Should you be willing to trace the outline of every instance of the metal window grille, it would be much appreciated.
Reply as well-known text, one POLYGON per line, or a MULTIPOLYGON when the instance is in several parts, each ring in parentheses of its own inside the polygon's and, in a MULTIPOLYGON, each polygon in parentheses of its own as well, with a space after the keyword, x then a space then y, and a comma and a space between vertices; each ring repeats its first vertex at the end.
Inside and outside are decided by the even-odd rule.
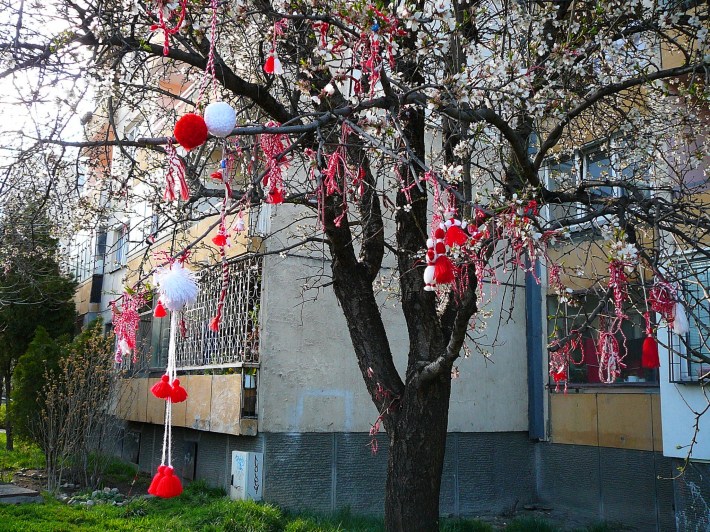
POLYGON ((218 267, 202 271, 200 278, 200 293, 196 302, 187 308, 184 314, 185 336, 178 335, 176 355, 178 368, 183 370, 246 365, 259 363, 259 329, 262 267, 261 258, 253 258, 229 266, 229 282, 219 330, 215 332, 209 329, 209 324, 216 311, 222 284, 222 269, 218 267))

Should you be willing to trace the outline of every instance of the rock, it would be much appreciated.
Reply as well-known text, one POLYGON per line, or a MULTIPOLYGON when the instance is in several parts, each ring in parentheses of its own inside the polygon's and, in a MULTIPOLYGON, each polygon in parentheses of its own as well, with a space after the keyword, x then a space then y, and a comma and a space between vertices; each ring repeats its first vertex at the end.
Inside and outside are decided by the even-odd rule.
POLYGON ((112 488, 111 491, 113 494, 117 494, 119 492, 118 488, 112 488))
POLYGON ((98 490, 94 490, 91 495, 92 497, 96 497, 98 496, 100 492, 98 490))
POLYGON ((103 490, 104 493, 111 493, 111 488, 107 487, 106 486, 103 490))
POLYGON ((87 507, 92 507, 96 504, 95 501, 91 500, 86 501, 86 503, 85 503, 87 507))

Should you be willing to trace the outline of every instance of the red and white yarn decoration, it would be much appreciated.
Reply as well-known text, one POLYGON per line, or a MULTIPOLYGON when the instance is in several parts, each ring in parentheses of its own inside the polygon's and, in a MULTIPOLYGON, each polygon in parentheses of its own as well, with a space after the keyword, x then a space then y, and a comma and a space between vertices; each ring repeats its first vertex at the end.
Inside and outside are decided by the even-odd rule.
POLYGON ((180 0, 180 12, 177 20, 173 27, 168 27, 167 21, 172 15, 172 11, 164 0, 156 0, 156 12, 159 22, 159 23, 151 26, 151 31, 163 30, 164 40, 163 53, 165 57, 169 54, 170 36, 176 34, 180 29, 184 20, 187 8, 187 0, 180 0))
POLYGON ((435 291, 438 285, 454 283, 458 270, 446 253, 452 248, 465 246, 469 238, 465 231, 466 223, 454 218, 454 212, 448 211, 443 215, 446 221, 442 223, 434 230, 433 235, 427 242, 427 250, 426 255, 427 265, 424 272, 424 291, 435 291))
MULTIPOLYGON (((272 133, 260 135, 260 146, 266 158, 265 165, 267 169, 262 182, 267 191, 265 203, 276 204, 284 203, 284 195, 283 172, 289 167, 289 160, 282 154, 287 150, 288 140, 286 135, 279 133, 272 133)), ((265 124, 265 127, 278 127, 281 125, 277 122, 271 121, 265 124)))
POLYGON ((284 19, 275 22, 273 26, 273 33, 272 48, 266 60, 263 68, 265 73, 271 75, 284 75, 283 67, 277 52, 277 37, 283 35, 289 19, 284 19))
POLYGON ((151 494, 165 498, 173 497, 182 493, 182 485, 179 478, 174 473, 171 450, 172 444, 172 404, 187 400, 187 392, 181 385, 176 373, 176 339, 177 331, 180 326, 178 315, 185 307, 195 301, 199 291, 194 274, 184 266, 185 255, 183 259, 171 262, 155 271, 154 280, 160 294, 156 315, 160 307, 162 314, 167 309, 171 311, 171 318, 168 357, 166 372, 151 389, 154 396, 166 400, 165 423, 161 463, 148 490, 151 494))
POLYGON ((145 306, 147 302, 147 298, 145 292, 124 292, 122 298, 122 305, 120 311, 117 307, 117 302, 112 300, 111 305, 113 329, 117 340, 117 344, 115 356, 115 361, 120 364, 123 360, 123 356, 127 356, 133 352, 133 361, 136 362, 136 336, 140 321, 140 309, 145 306))
POLYGON ((173 144, 172 139, 168 139, 165 150, 168 157, 168 167, 166 173, 166 188, 164 194, 164 200, 169 201, 174 201, 177 199, 176 188, 179 182, 179 191, 180 197, 184 200, 188 200, 190 196, 189 188, 186 179, 186 172, 184 163, 177 153, 173 144))

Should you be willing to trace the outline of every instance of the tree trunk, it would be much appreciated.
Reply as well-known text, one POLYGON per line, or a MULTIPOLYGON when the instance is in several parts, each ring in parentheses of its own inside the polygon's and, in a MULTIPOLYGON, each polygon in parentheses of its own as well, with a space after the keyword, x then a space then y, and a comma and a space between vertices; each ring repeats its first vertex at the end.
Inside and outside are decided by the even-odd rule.
POLYGON ((5 420, 6 440, 6 450, 10 451, 14 450, 13 436, 12 427, 10 407, 11 385, 11 376, 9 368, 4 373, 6 405, 6 416, 5 420))
POLYGON ((387 532, 429 532, 439 530, 439 497, 446 442, 451 381, 449 375, 444 375, 418 390, 414 385, 407 387, 396 427, 390 437, 385 503, 385 524, 387 532))

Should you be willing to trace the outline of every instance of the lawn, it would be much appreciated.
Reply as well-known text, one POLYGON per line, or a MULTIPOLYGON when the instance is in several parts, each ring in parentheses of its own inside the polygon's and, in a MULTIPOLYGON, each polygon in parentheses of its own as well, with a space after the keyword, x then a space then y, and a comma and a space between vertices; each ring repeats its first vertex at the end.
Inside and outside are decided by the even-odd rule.
MULTIPOLYGON (((180 497, 166 500, 154 498, 135 498, 124 506, 101 504, 93 506, 68 505, 46 494, 44 504, 4 505, 1 510, 0 531, 64 532, 73 531, 163 531, 306 532, 330 532, 334 531, 373 532, 384 531, 382 519, 354 516, 347 512, 327 516, 288 513, 271 504, 230 501, 222 490, 209 488, 203 481, 197 481, 188 486, 180 497)), ((21 468, 40 469, 44 464, 44 458, 36 446, 21 441, 17 441, 13 452, 5 451, 5 435, 0 433, 0 481, 9 481, 13 472, 21 468)), ((509 532, 557 532, 562 530, 538 518, 517 518, 502 529, 509 532)), ((440 529, 445 532, 490 532, 501 529, 477 520, 445 520, 440 529)), ((106 473, 108 483, 123 484, 135 478, 135 468, 116 461, 110 464, 106 473)), ((618 529, 603 526, 586 529, 586 532, 610 532, 618 529)))

